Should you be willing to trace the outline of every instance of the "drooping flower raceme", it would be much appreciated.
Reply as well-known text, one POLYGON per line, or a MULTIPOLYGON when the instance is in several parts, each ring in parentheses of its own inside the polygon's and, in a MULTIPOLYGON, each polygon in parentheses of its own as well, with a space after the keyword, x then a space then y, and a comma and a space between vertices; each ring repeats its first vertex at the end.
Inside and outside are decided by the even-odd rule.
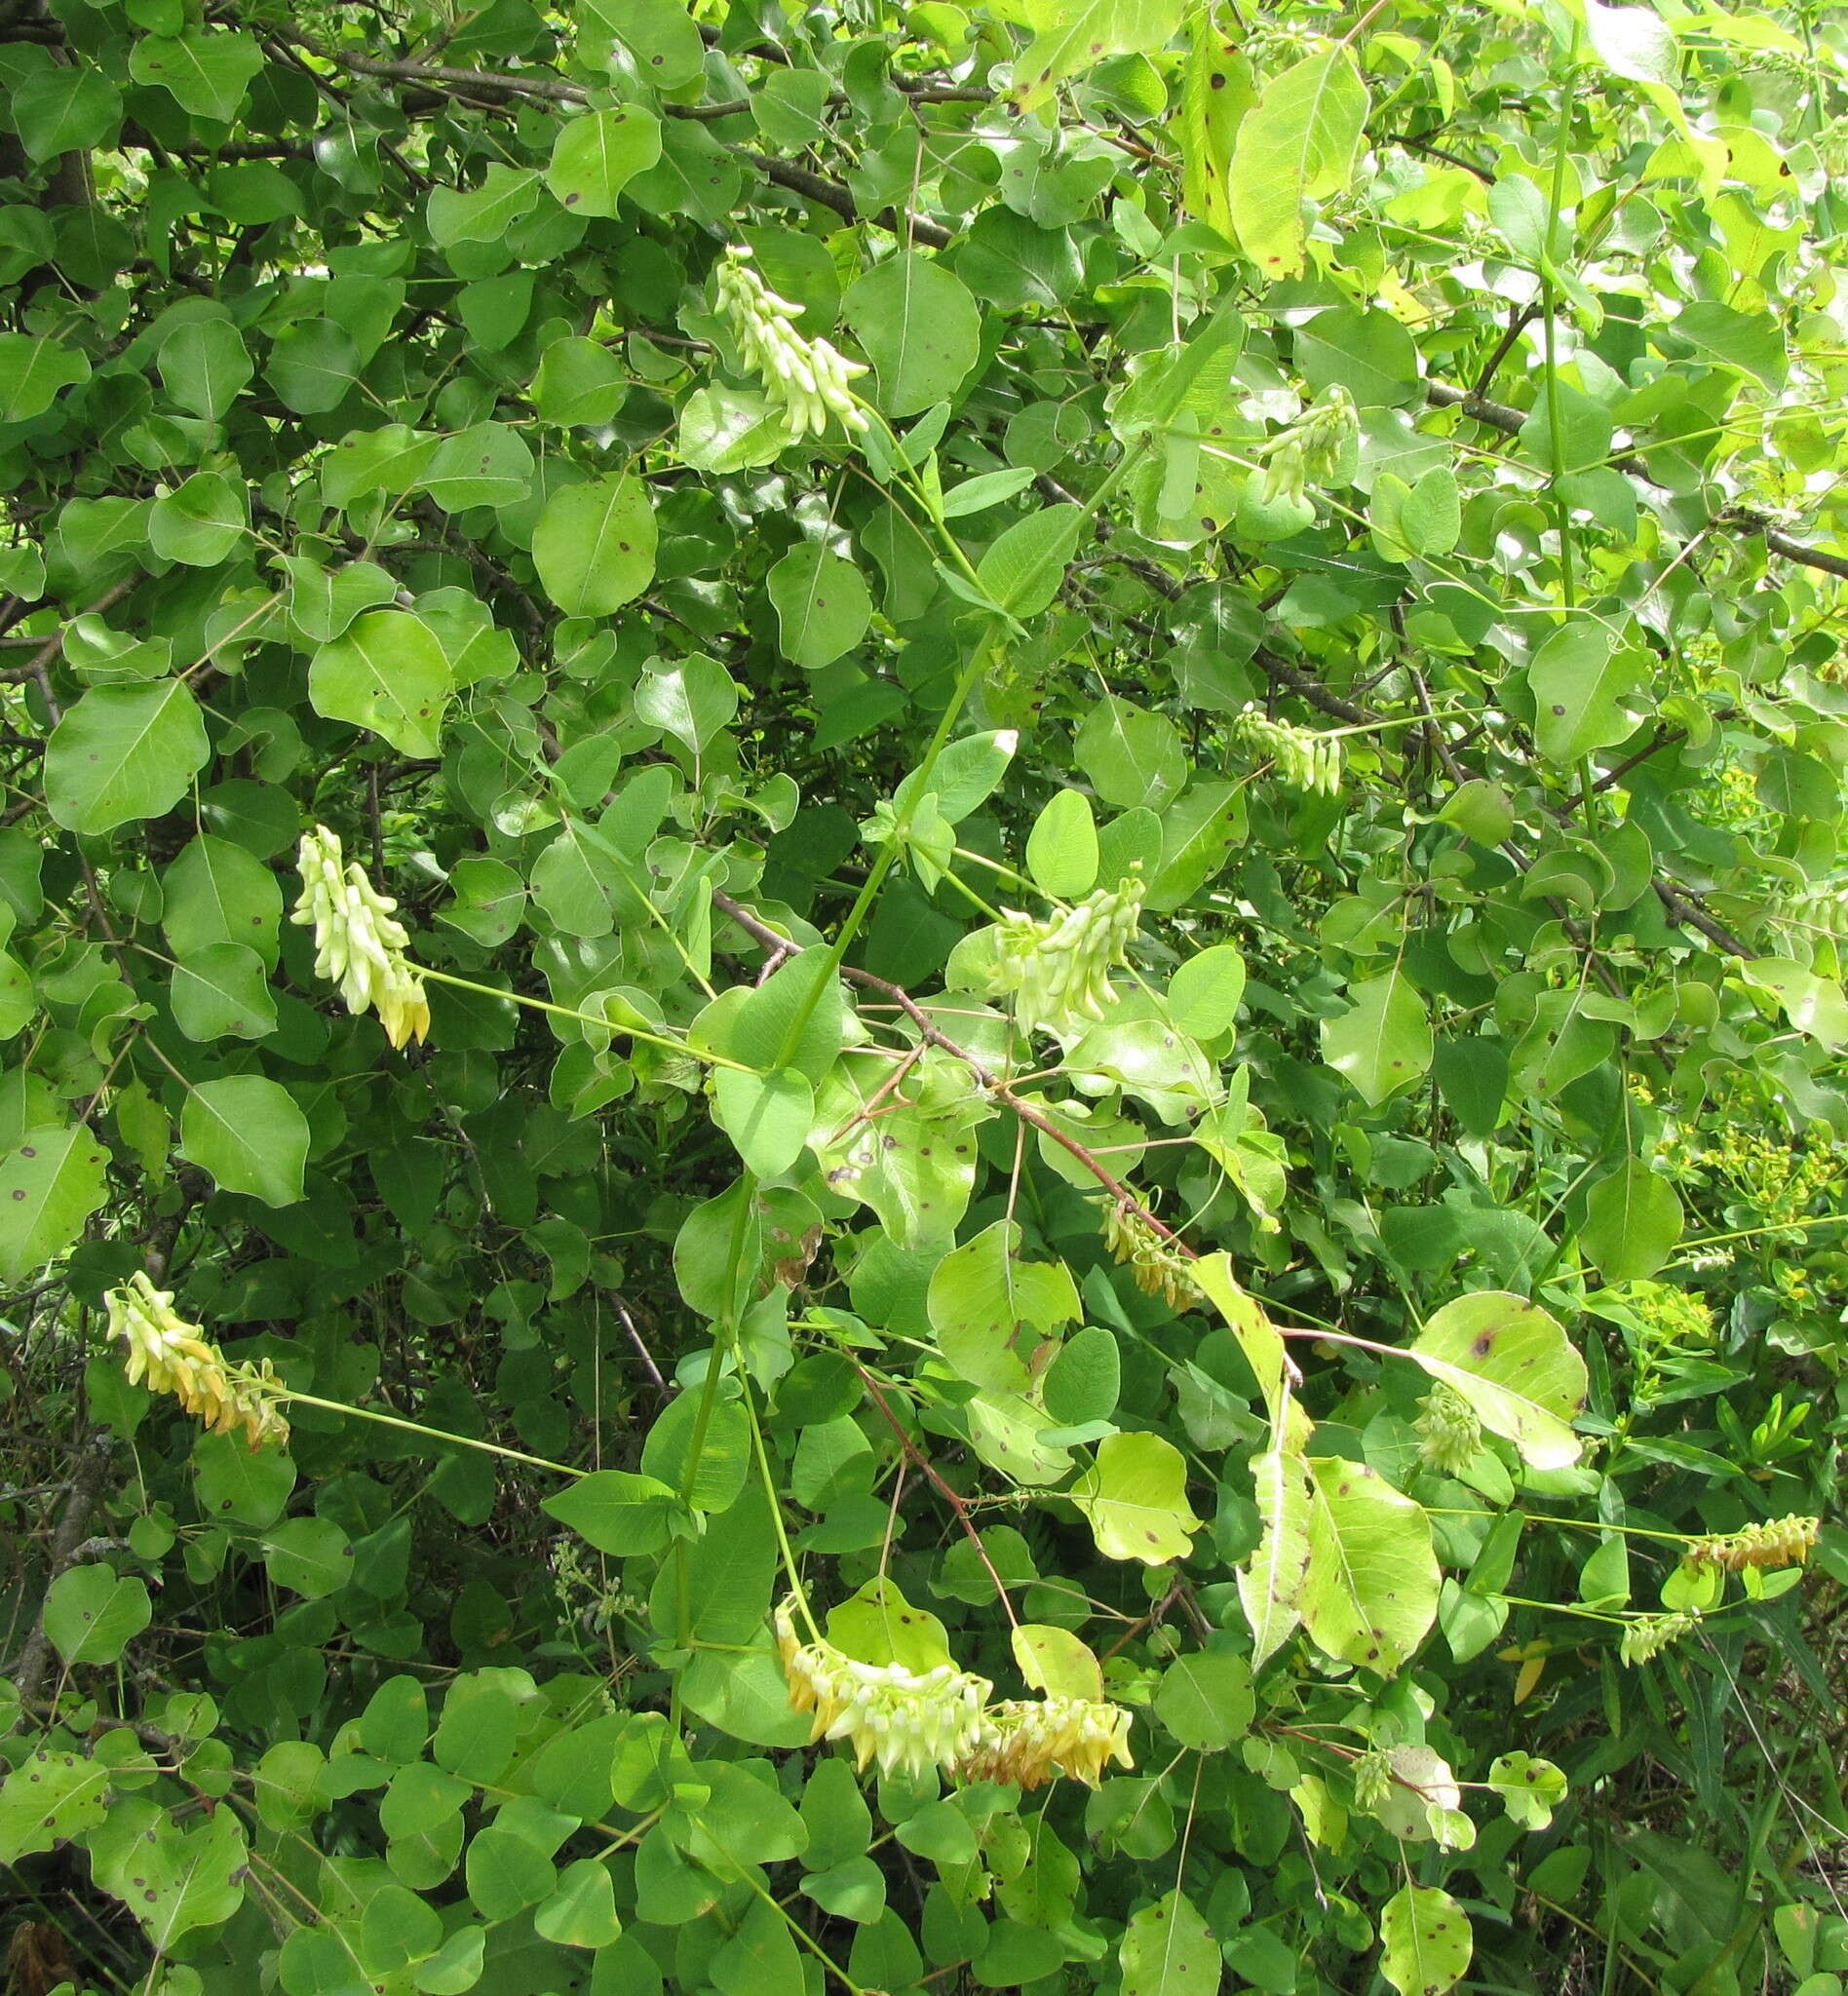
POLYGON ((1106 1764, 1113 1759, 1126 1769, 1135 1766, 1129 1746, 1132 1712, 1114 1703, 1050 1695, 1038 1701, 1004 1701, 988 1708, 982 1742, 957 1770, 964 1779, 1013 1783, 1026 1790, 1063 1774, 1097 1788, 1106 1764))
POLYGON ((1111 1200, 1104 1209, 1103 1239, 1118 1263, 1129 1263, 1136 1286, 1149 1295, 1163 1295, 1177 1311, 1188 1308, 1202 1295, 1185 1257, 1170 1240, 1158 1233, 1141 1213, 1120 1201, 1111 1200))
POLYGON ((1249 706, 1231 719, 1229 731, 1235 742, 1250 753, 1271 765, 1277 779, 1294 788, 1331 796, 1339 791, 1344 761, 1339 735, 1298 727, 1249 706))
POLYGON ((123 1339, 127 1347, 127 1373, 131 1384, 145 1383, 152 1391, 170 1393, 213 1433, 228 1434, 242 1428, 252 1451, 267 1441, 285 1442, 290 1430, 276 1401, 282 1390, 268 1362, 230 1364, 197 1325, 180 1319, 173 1308, 173 1292, 156 1289, 147 1274, 137 1271, 127 1284, 107 1294, 108 1336, 123 1339))
POLYGON ((317 975, 337 981, 350 1014, 375 1008, 394 1049, 425 1037, 431 1019, 422 976, 405 957, 408 934, 395 918, 397 900, 377 893, 357 862, 346 865, 339 836, 319 825, 301 838, 297 861, 304 888, 290 918, 294 924, 314 927, 317 975))
POLYGON ((1359 420, 1352 399, 1342 386, 1333 384, 1293 423, 1267 441, 1258 452, 1267 465, 1260 494, 1266 504, 1281 499, 1303 502, 1309 484, 1328 485, 1338 474, 1348 445, 1359 436, 1359 420))
POLYGON ((1697 1627, 1701 1619, 1699 1614, 1689 1609, 1667 1613, 1636 1616, 1627 1622, 1619 1645, 1620 1660, 1627 1665, 1644 1664, 1697 1627))
POLYGON ((866 432, 869 423, 850 385, 867 370, 865 365, 847 360, 826 338, 807 338, 795 330, 794 321, 803 308, 772 292, 750 263, 751 250, 734 245, 720 262, 717 275, 718 304, 730 323, 743 364, 761 375, 768 394, 783 404, 794 434, 822 435, 831 414, 851 433, 866 432))
POLYGON ((1684 1556, 1690 1564, 1713 1565, 1734 1572, 1749 1568, 1766 1569, 1805 1563, 1818 1538, 1821 1520, 1814 1516, 1791 1515, 1778 1519, 1750 1524, 1732 1533, 1713 1534, 1693 1540, 1684 1556))
POLYGON ((1139 871, 1131 871, 1117 887, 1097 890, 1064 913, 1037 919, 1018 910, 1003 910, 988 985, 991 995, 1013 994, 1016 1017, 1023 1030, 1061 1030, 1101 1019, 1117 996, 1109 973, 1127 960, 1127 947, 1137 927, 1144 888, 1139 871))
POLYGON ((943 1665, 916 1673, 900 1665, 872 1665, 851 1658, 826 1640, 803 1645, 795 1633, 791 1607, 786 1602, 777 1610, 776 1629, 792 1708, 814 1712, 812 1740, 850 1740, 862 1770, 872 1759, 886 1775, 899 1768, 916 1776, 932 1766, 952 1773, 981 1742, 983 1711, 992 1686, 987 1680, 943 1665))

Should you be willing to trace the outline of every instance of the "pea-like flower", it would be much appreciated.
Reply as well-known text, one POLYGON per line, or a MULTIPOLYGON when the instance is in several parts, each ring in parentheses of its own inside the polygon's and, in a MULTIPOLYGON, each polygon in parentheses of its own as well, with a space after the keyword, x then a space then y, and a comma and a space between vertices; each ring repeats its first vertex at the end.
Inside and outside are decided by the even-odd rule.
POLYGON ((375 891, 358 862, 346 865, 339 836, 321 825, 302 836, 297 861, 304 888, 290 918, 294 924, 314 927, 317 975, 337 981, 350 1014, 374 1008, 394 1049, 425 1037, 431 1019, 422 976, 404 956, 409 935, 395 917, 398 901, 375 891))
POLYGON ((862 1770, 873 1759, 885 1775, 900 1769, 916 1776, 933 1766, 951 1774, 981 1744, 990 1681, 944 1665, 917 1673, 898 1664, 873 1665, 850 1658, 829 1642, 800 1643, 789 1603, 778 1608, 775 1627, 793 1709, 814 1713, 812 1740, 850 1740, 862 1770))
POLYGON ((1200 1300, 1201 1292, 1189 1267, 1188 1260, 1172 1242, 1158 1233, 1141 1213, 1120 1201, 1112 1201, 1105 1207, 1102 1237, 1117 1262, 1130 1264, 1135 1282, 1145 1294, 1164 1296, 1176 1310, 1185 1310, 1200 1300))
POLYGON ((1359 435, 1359 419, 1351 397, 1343 387, 1333 383, 1297 420, 1269 440, 1256 453, 1267 464, 1260 496, 1266 504, 1284 498, 1301 503, 1310 484, 1328 485, 1338 476, 1347 447, 1359 435))
POLYGON ((268 1362, 230 1364, 198 1325, 183 1321, 173 1309, 173 1292, 156 1289, 147 1274, 137 1271, 128 1283, 107 1294, 108 1336, 123 1339, 127 1347, 127 1373, 131 1384, 144 1383, 153 1391, 172 1394, 186 1412, 196 1415, 212 1433, 229 1434, 242 1428, 252 1451, 267 1441, 286 1442, 290 1430, 277 1403, 283 1390, 268 1362))
POLYGON ((1106 1764, 1113 1761, 1127 1769, 1135 1765, 1129 1745, 1132 1712, 1110 1702, 1051 1695, 1037 1701, 1003 1701, 988 1708, 982 1742, 957 1770, 963 1779, 1013 1783, 1023 1789, 1034 1788, 1063 1774, 1097 1788, 1106 1764))
POLYGON ((1290 787, 1331 796, 1339 791, 1343 763, 1340 736, 1302 728, 1249 706, 1233 717, 1228 729, 1234 741, 1249 753, 1270 765, 1277 778, 1290 787))
POLYGON ((749 262, 751 250, 736 245, 728 250, 717 270, 717 300, 730 325, 744 365, 760 375, 770 396, 783 404, 793 433, 820 436, 834 415, 849 433, 866 432, 869 422, 850 384, 867 371, 865 365, 847 360, 826 338, 807 338, 796 331, 794 322, 804 308, 772 292, 749 262))
POLYGON ((1701 1619, 1697 1613, 1687 1609, 1670 1613, 1636 1616, 1627 1623, 1619 1646, 1620 1660, 1627 1665, 1636 1665, 1647 1662, 1696 1627, 1701 1619))
POLYGON ((1820 1532, 1820 1518, 1792 1514, 1782 1518, 1753 1523, 1730 1533, 1706 1535, 1691 1542, 1684 1556, 1690 1564, 1717 1566, 1733 1572, 1749 1568, 1768 1569, 1805 1563, 1820 1532))
POLYGON ((1061 1030, 1101 1019, 1117 996, 1109 973, 1127 960, 1128 943, 1136 932, 1144 888, 1139 870, 1133 870, 1117 887, 1096 891, 1062 914, 1037 919, 1023 912, 1004 909, 989 984, 990 994, 1014 996, 1016 1019, 1024 1030, 1061 1030))

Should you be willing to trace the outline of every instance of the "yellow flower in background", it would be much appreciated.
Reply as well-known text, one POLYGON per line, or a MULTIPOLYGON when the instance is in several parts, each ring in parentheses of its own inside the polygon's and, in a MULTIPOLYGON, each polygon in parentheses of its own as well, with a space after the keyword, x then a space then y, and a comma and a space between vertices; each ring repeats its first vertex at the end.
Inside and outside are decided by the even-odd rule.
POLYGON ((131 1384, 145 1384, 153 1391, 173 1394, 184 1410, 201 1419, 212 1433, 228 1434, 242 1428, 252 1451, 267 1441, 286 1442, 290 1430, 277 1403, 282 1388, 268 1362, 229 1364, 197 1325, 185 1322, 173 1310, 173 1292, 156 1289, 147 1274, 137 1271, 127 1284, 107 1294, 108 1336, 122 1339, 128 1348, 127 1374, 131 1384))
POLYGON ((395 917, 397 900, 378 894, 358 863, 346 864, 339 836, 322 825, 301 838, 297 861, 304 887, 290 918, 295 925, 312 926, 317 949, 316 974, 337 982, 350 1014, 374 1008, 394 1049, 425 1038, 431 1018, 422 977, 405 956, 409 934, 395 917))

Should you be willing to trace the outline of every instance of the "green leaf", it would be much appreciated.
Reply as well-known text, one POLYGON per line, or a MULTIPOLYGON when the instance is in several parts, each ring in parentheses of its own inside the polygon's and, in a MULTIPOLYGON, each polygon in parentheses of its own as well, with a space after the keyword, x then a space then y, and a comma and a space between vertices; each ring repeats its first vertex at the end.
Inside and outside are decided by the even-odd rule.
POLYGON ((188 1039, 201 1042, 225 1037, 262 1039, 276 1028, 276 1009, 260 956, 241 943, 212 943, 195 951, 174 966, 172 981, 172 1000, 175 1022, 188 1039))
POLYGON ((249 86, 263 65, 264 58, 255 38, 245 32, 192 29, 178 36, 149 35, 135 44, 129 55, 129 73, 135 83, 164 88, 184 111, 226 125, 237 115, 249 86))
POLYGON ((542 1508, 601 1553, 624 1557, 652 1553, 666 1543, 669 1520, 675 1504, 674 1489, 657 1478, 618 1471, 597 1471, 580 1478, 542 1502, 542 1508))
POLYGON ((1164 1670, 1154 1703, 1155 1717, 1182 1746, 1204 1751, 1222 1750, 1249 1732, 1255 1710, 1251 1668, 1244 1658, 1230 1653, 1197 1652, 1176 1657, 1164 1670))
POLYGON ((943 1257, 931 1277, 927 1301, 930 1318, 945 1361, 964 1378, 981 1387, 1002 1393, 1022 1391, 1029 1383, 1028 1357, 1060 1324, 1077 1320, 1082 1312, 1076 1286, 1063 1262, 1025 1262, 1018 1259, 1021 1231, 1017 1223, 1000 1219, 943 1257))
POLYGON ((1585 1222, 1578 1234, 1579 1248, 1609 1285, 1652 1276, 1670 1258, 1684 1230, 1682 1203, 1673 1183, 1643 1161, 1633 1158, 1598 1182, 1588 1198, 1585 1222))
POLYGON ((1424 1000, 1402 972, 1396 969, 1382 977, 1350 983, 1348 1011, 1323 1021, 1320 1034, 1323 1058, 1353 1086, 1369 1106, 1377 1106, 1396 1092, 1422 1079, 1433 1061, 1434 1038, 1424 1000))
POLYGON ((208 1171, 222 1189, 248 1194, 274 1208, 290 1205, 302 1198, 302 1178, 309 1143, 308 1123, 291 1095, 280 1084, 257 1075, 239 1075, 189 1088, 180 1119, 180 1154, 208 1171))
POLYGON ((1641 6, 1604 6, 1600 0, 1585 0, 1584 13, 1590 43, 1599 61, 1614 75, 1675 91, 1679 84, 1679 59, 1674 31, 1653 9, 1641 6))
POLYGON ((28 1128, 0 1167, 0 1211, 6 1222, 0 1229, 0 1278, 17 1286, 69 1247, 106 1197, 106 1150, 85 1124, 42 1125, 28 1128))
POLYGON ((1232 1031, 1248 979, 1244 957, 1236 946, 1229 943, 1216 943, 1184 960, 1171 979, 1168 992, 1169 1015, 1177 1029, 1197 1040, 1211 1040, 1232 1031))
POLYGON ((1137 1433, 1107 1436, 1097 1446, 1095 1462, 1071 1487, 1069 1495, 1090 1524, 1098 1549, 1106 1557, 1157 1565, 1185 1556, 1190 1548, 1190 1534, 1202 1527, 1186 1497, 1186 1463, 1178 1450, 1158 1435, 1137 1433))
POLYGON ((263 372, 285 405, 298 415, 320 415, 337 408, 352 391, 361 370, 361 352, 347 329, 329 320, 306 320, 286 326, 275 338, 263 372))
POLYGON ((153 503, 148 519, 149 544, 158 557, 189 566, 212 567, 228 559, 249 537, 248 487, 217 473, 203 472, 194 474, 153 503))
POLYGON ((1010 525, 984 553, 976 570, 980 587, 1002 609, 1019 618, 1032 617, 1049 608, 1062 584, 1085 518, 1083 509, 1074 504, 1047 507, 1010 525))
POLYGON ((891 419, 911 415, 954 395, 975 365, 980 354, 981 318, 975 302, 961 280, 918 251, 903 251, 856 280, 843 296, 842 310, 877 373, 879 408, 891 419))
POLYGON ((0 332, 0 423, 11 424, 31 420, 47 411, 63 389, 89 380, 92 368, 86 356, 53 338, 0 332))
POLYGON ((1567 1777, 1550 1760, 1532 1757, 1521 1750, 1498 1755, 1488 1770, 1487 1785, 1502 1802, 1510 1819, 1525 1830, 1534 1831, 1549 1827, 1555 1811, 1564 1800, 1568 1790, 1567 1777))
POLYGON ((13 91, 10 107, 13 123, 29 158, 38 163, 67 152, 87 151, 112 143, 122 120, 122 96, 109 79, 81 58, 74 61, 21 79, 13 91))
POLYGON ((629 392, 629 379, 619 360, 606 347, 589 338, 566 336, 553 341, 545 351, 532 385, 533 403, 542 420, 563 426, 601 425, 610 421, 621 407, 629 392))
POLYGON ((1152 1905, 1144 1906, 1131 1917, 1120 1943, 1121 1996, 1213 1996, 1222 1985, 1223 1964, 1217 1944, 1204 1920, 1183 1892, 1175 1888, 1152 1905))
POLYGON ((536 1908, 533 1917, 535 1930, 543 1938, 558 1945, 595 1948, 611 1944, 621 1936, 622 1924, 616 1913, 611 1876, 605 1863, 588 1857, 571 1862, 559 1873, 554 1894, 536 1908))
POLYGON ((481 506, 508 507, 526 499, 531 491, 534 466, 533 454, 517 431, 500 422, 484 421, 442 439, 435 446, 420 481, 438 506, 451 514, 481 506))
POLYGON ((652 167, 661 157, 661 130, 658 121, 642 107, 631 103, 619 109, 595 111, 565 121, 559 126, 545 182, 563 207, 591 216, 613 217, 618 214, 618 195, 635 173, 652 167))
POLYGON ((1537 650, 1525 673, 1535 706, 1535 742, 1550 761, 1567 765, 1602 747, 1627 740, 1637 723, 1628 705, 1654 673, 1653 662, 1640 648, 1616 647, 1609 626, 1587 617, 1574 617, 1555 631, 1537 650))
POLYGON ((1302 1624, 1313 1640, 1328 1655, 1389 1677, 1410 1659, 1435 1619, 1441 1581, 1424 1509, 1396 1489, 1368 1466, 1343 1458, 1315 1458, 1310 1461, 1309 1562, 1299 1601, 1302 1624))
POLYGON ((432 188, 427 208, 427 221, 433 241, 445 249, 459 243, 497 243, 538 203, 542 177, 537 170, 515 168, 500 161, 489 166, 479 188, 464 190, 442 185, 432 188))
POLYGON ((43 1613, 45 1632, 67 1666, 113 1664, 152 1621, 152 1607, 146 1587, 138 1577, 120 1577, 106 1565, 96 1563, 73 1566, 58 1577, 47 1593, 43 1613))
POLYGON ((1183 791, 1190 774, 1185 748, 1176 728, 1166 718, 1113 694, 1097 701, 1079 727, 1073 746, 1074 758, 1103 799, 1125 811, 1141 808, 1159 813, 1183 791))
POLYGON ((237 944, 254 951, 263 965, 273 969, 278 958, 283 894, 277 875, 241 845, 206 832, 188 842, 163 875, 162 926, 172 950, 182 959, 220 944, 237 944))
MULTIPOLYGON (((1788 359, 1784 337, 1776 320, 1765 314, 1746 314, 1715 300, 1700 300, 1684 305, 1672 324, 1675 334, 1688 341, 1702 357, 1747 375, 1774 394, 1783 391, 1788 373, 1788 359)), ((1669 30, 1651 15, 1646 17, 1666 35, 1669 30)), ((1642 9, 1623 9, 1621 13, 1643 15, 1642 9)), ((1620 11, 1597 9, 1599 13, 1620 11)))
POLYGON ((1294 64, 1264 83, 1258 101, 1240 124, 1232 159, 1229 189, 1232 216, 1240 247, 1267 280, 1296 276, 1306 260, 1302 203, 1341 194, 1349 183, 1368 108, 1368 96, 1346 44, 1336 44, 1294 64))
POLYGON ((1262 1538, 1237 1578, 1241 1603, 1252 1632, 1252 1665, 1258 1668, 1286 1641, 1301 1620, 1301 1604, 1313 1557, 1311 1529, 1314 1513, 1314 1490, 1308 1462, 1296 1447, 1275 1446, 1251 1458, 1253 1496, 1262 1527, 1262 1538))
POLYGON ((789 1170, 803 1153, 814 1119, 814 1091, 806 1076, 791 1068, 782 1068, 763 1074, 721 1068, 713 1078, 714 1118, 731 1137, 747 1169, 761 1179, 774 1179, 789 1170))
POLYGON ((1407 1352, 1433 1377, 1443 1380, 1468 1401, 1485 1428, 1515 1443, 1523 1460, 1538 1470, 1563 1470, 1579 1460, 1581 1445, 1569 1425, 1583 1408, 1588 1384, 1585 1363, 1557 1322, 1540 1306, 1507 1292, 1483 1291, 1458 1298, 1435 1313, 1407 1352))
POLYGON ((189 689, 176 680, 147 684, 96 686, 88 690, 65 711, 47 748, 45 762, 46 800, 56 822, 81 834, 104 832, 124 823, 162 816, 177 802, 211 755, 203 716, 189 689))
POLYGON ((736 1501, 750 1472, 751 1446, 750 1417, 735 1399, 718 1399, 703 1420, 704 1393, 692 1390, 675 1397, 656 1419, 642 1446, 641 1467, 644 1477, 666 1485, 695 1511, 727 1512, 736 1501), (699 1431, 700 1449, 694 1454, 695 1431, 699 1431))
POLYGON ((214 422, 221 420, 252 378, 255 370, 237 327, 225 319, 192 320, 172 329, 158 351, 158 368, 167 393, 181 407, 195 415, 214 422))
POLYGON ((101 1825, 107 1817, 114 1766, 67 1748, 65 1734, 53 1732, 44 1743, 10 1771, 0 1791, 0 1861, 11 1864, 23 1856, 52 1849, 57 1840, 77 1837, 101 1825))
POLYGON ((288 1454, 273 1446, 251 1451, 243 1436, 201 1433, 195 1439, 192 1452, 195 1496, 202 1515, 209 1519, 263 1527, 276 1523, 296 1482, 295 1466, 288 1454))
POLYGON ((311 1599, 320 1599, 344 1588, 353 1577, 355 1555, 346 1531, 331 1519, 323 1517, 294 1517, 274 1526, 264 1536, 264 1562, 272 1582, 311 1599))
POLYGON ((1402 1996, 1442 1996, 1467 1973, 1474 1949, 1469 1919, 1457 1901, 1441 1889, 1406 1883, 1385 1904, 1380 1919, 1380 1973, 1402 1996))
POLYGON ((786 656, 806 671, 820 671, 859 643, 870 623, 871 605, 865 580, 855 565, 813 542, 805 542, 790 550, 770 570, 766 585, 778 618, 780 647, 786 656))
POLYGON ((533 555, 546 594, 568 616, 606 616, 634 599, 647 588, 655 573, 657 527, 646 485, 631 475, 594 480, 558 490, 547 503, 534 529, 533 555))
POLYGON ((1098 840, 1090 801, 1081 790, 1058 789, 1037 816, 1026 845, 1026 866, 1035 884, 1046 895, 1068 901, 1083 898, 1096 884, 1098 868, 1098 840))
POLYGON ((308 697, 317 713, 371 730, 406 756, 434 757, 441 752, 443 718, 452 691, 451 668, 439 638, 420 617, 401 609, 373 611, 356 620, 340 637, 317 651, 308 674, 308 697))
POLYGON ((671 91, 699 77, 706 53, 697 25, 679 0, 580 0, 576 10, 581 34, 598 32, 605 41, 619 41, 628 47, 642 77, 655 88, 671 91))
POLYGON ((250 1858, 237 1815, 226 1807, 185 1825, 170 1807, 138 1796, 124 1796, 115 1802, 104 1824, 88 1835, 95 1883, 124 1903, 139 1921, 156 1952, 165 1953, 182 1934, 228 1920, 244 1901, 244 1871, 250 1858))

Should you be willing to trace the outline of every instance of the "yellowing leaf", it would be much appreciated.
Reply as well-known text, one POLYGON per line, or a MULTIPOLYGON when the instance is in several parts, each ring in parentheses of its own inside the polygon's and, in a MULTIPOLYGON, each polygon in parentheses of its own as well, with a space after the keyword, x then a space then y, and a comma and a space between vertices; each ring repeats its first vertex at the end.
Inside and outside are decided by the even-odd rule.
POLYGON ((1152 1566, 1186 1556, 1190 1534, 1202 1527, 1186 1497, 1185 1461, 1177 1449, 1159 1437, 1145 1433, 1110 1435, 1098 1444, 1095 1463, 1072 1487, 1071 1498, 1090 1522, 1097 1547, 1109 1558, 1140 1560, 1152 1566))
POLYGON ((1293 1448, 1276 1447, 1251 1458, 1255 1501, 1263 1526, 1263 1536, 1246 1567, 1238 1575, 1239 1594, 1253 1637, 1252 1667, 1257 1668, 1289 1638, 1300 1619, 1300 1603, 1312 1557, 1310 1533, 1312 1487, 1307 1461, 1293 1448))
POLYGON ((1427 1372, 1450 1386, 1468 1401, 1484 1427, 1514 1443, 1525 1461, 1540 1470, 1565 1469, 1578 1460, 1582 1448, 1569 1424, 1583 1406, 1587 1389, 1586 1365, 1557 1322, 1541 1307, 1506 1291, 1484 1291, 1456 1299, 1434 1315, 1408 1352, 1427 1372))
POLYGON ((1302 1621, 1311 1638, 1328 1655, 1389 1676, 1406 1662, 1434 1622, 1441 1585, 1427 1513, 1366 1465, 1343 1458, 1320 1458, 1310 1461, 1309 1566, 1298 1602, 1302 1621))
POLYGON ((1381 1915, 1381 1974, 1402 1996, 1442 1996, 1467 1972, 1474 1949, 1469 1919, 1455 1900, 1440 1889, 1406 1884, 1386 1904, 1381 1915))
POLYGON ((1290 1368, 1283 1339, 1271 1324, 1261 1304, 1243 1289, 1232 1273, 1230 1257, 1222 1252, 1198 1258, 1188 1273, 1223 1316, 1256 1377, 1265 1406, 1274 1425, 1281 1420, 1286 1378, 1290 1368))
POLYGON ((1326 198, 1347 187, 1369 102, 1352 57, 1343 45, 1307 58, 1269 80, 1239 127, 1230 172, 1230 211, 1241 248, 1267 279, 1294 276, 1305 261, 1304 200, 1326 198))
POLYGON ((1162 49, 1177 30, 1181 14, 1179 0, 1032 0, 1027 13, 1038 34, 1016 67, 1021 109, 1032 110, 1047 100, 1064 79, 1089 69, 1108 56, 1135 53, 1152 55, 1162 49))

